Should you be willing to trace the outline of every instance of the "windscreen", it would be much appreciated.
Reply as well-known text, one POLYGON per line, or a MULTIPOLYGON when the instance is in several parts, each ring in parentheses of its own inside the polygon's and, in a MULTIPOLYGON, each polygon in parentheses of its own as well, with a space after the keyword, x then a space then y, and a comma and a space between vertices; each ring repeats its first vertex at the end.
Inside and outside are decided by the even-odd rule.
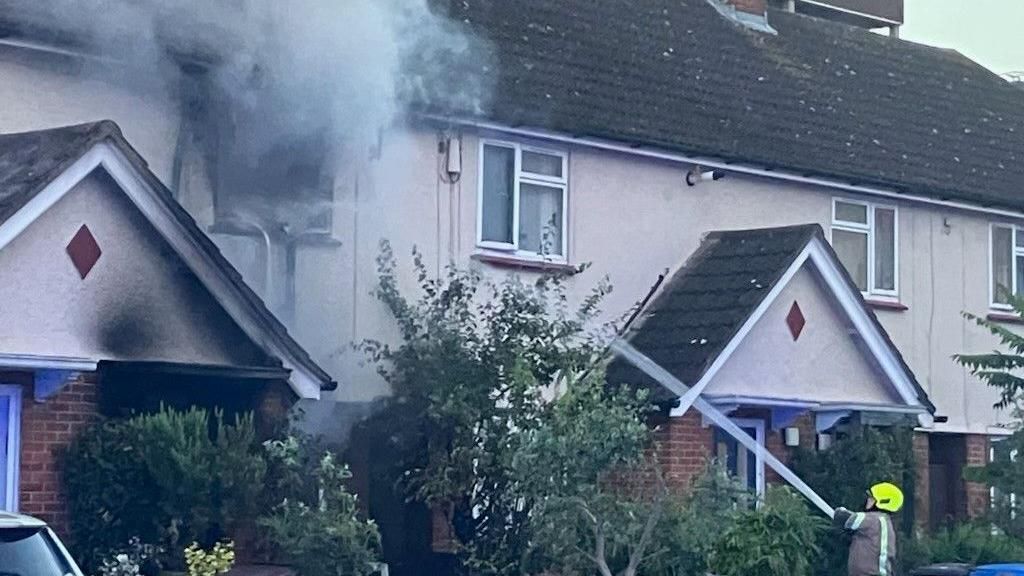
POLYGON ((0 576, 64 576, 73 572, 63 555, 57 550, 46 531, 41 528, 21 528, 17 529, 0 529, 0 576))

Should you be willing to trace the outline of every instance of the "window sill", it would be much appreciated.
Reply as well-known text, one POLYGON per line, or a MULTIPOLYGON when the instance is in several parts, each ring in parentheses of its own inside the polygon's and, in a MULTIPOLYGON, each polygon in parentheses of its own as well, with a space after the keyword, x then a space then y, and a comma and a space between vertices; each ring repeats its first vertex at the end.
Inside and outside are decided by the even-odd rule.
POLYGON ((1007 312, 994 311, 987 314, 986 319, 992 322, 1011 324, 1024 324, 1024 318, 1015 313, 1007 311, 1007 312))
POLYGON ((565 262, 551 261, 516 255, 512 253, 500 253, 489 251, 477 251, 471 255, 471 259, 500 267, 542 271, 547 272, 575 273, 579 268, 565 262))
POLYGON ((899 312, 905 311, 909 309, 906 305, 896 300, 881 299, 876 297, 865 296, 865 303, 873 309, 878 310, 898 311, 899 312))
MULTIPOLYGON (((286 237, 288 242, 300 245, 323 246, 341 246, 342 242, 326 232, 305 232, 295 236, 286 237)), ((237 225, 230 223, 219 222, 210 226, 207 230, 210 234, 234 236, 260 237, 262 234, 255 229, 237 225)), ((279 232, 267 230, 270 234, 271 238, 280 238, 279 232)))

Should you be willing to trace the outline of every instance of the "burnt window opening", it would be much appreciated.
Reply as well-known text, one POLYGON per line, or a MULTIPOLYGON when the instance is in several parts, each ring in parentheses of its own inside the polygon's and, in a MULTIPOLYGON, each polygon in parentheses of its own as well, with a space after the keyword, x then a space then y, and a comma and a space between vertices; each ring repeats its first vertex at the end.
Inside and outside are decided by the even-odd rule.
POLYGON ((222 150, 218 155, 219 181, 214 190, 214 217, 219 228, 249 228, 255 225, 272 233, 292 237, 310 235, 331 235, 333 222, 333 176, 328 159, 328 147, 323 136, 317 135, 279 140, 258 152, 247 151, 247 146, 232 146, 222 150))

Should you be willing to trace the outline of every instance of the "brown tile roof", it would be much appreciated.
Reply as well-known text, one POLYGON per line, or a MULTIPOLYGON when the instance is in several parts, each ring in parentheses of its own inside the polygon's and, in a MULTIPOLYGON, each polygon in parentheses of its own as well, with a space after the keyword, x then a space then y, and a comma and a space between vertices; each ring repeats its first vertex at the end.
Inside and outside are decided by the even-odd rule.
MULTIPOLYGON (((811 224, 789 227, 713 232, 708 234, 698 249, 666 283, 627 329, 624 335, 634 347, 664 368, 685 384, 693 385, 702 377, 780 280, 809 243, 816 240, 828 248, 821 226, 811 224)), ((670 394, 624 361, 616 360, 608 367, 609 382, 654 385, 654 397, 660 402, 675 399, 670 394)), ((918 397, 925 406, 932 408, 932 404, 872 311, 864 304, 859 292, 837 259, 837 269, 843 271, 851 291, 857 294, 865 310, 915 386, 918 397)))
POLYGON ((453 18, 489 42, 495 55, 482 71, 494 84, 493 98, 480 116, 505 125, 535 127, 572 135, 606 139, 857 184, 882 187, 905 193, 1024 211, 1024 110, 1018 89, 959 53, 883 36, 856 27, 774 10, 767 17, 777 35, 752 31, 723 18, 704 0, 515 0, 437 0, 446 3, 453 18))

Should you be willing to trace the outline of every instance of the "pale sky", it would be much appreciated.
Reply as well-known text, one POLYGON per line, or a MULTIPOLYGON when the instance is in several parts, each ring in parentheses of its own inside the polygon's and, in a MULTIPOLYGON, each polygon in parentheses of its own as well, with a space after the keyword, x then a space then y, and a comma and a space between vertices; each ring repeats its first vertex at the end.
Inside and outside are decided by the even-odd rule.
POLYGON ((901 31, 901 37, 918 42, 954 49, 998 73, 1017 71, 1024 72, 1024 0, 905 0, 905 24, 901 31))

